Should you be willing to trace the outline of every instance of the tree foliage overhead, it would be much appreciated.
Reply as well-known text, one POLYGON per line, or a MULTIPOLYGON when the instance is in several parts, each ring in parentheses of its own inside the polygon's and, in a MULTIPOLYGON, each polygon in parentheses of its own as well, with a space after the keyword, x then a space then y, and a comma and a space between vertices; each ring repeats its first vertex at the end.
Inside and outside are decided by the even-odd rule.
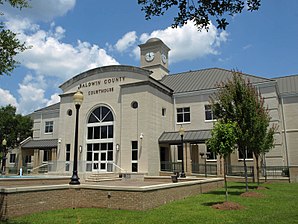
POLYGON ((178 11, 176 16, 174 17, 172 27, 176 27, 185 25, 189 21, 193 21, 198 28, 200 30, 205 27, 207 30, 211 19, 215 19, 217 23, 217 28, 221 29, 225 29, 228 24, 226 17, 229 16, 233 16, 237 14, 242 13, 245 8, 249 11, 253 11, 258 10, 261 5, 261 0, 138 0, 138 4, 142 6, 141 10, 145 12, 145 18, 148 20, 155 16, 161 16, 165 14, 170 8, 174 8, 178 11))
POLYGON ((17 144, 24 140, 28 137, 32 135, 32 130, 33 122, 30 117, 26 116, 22 116, 21 114, 16 114, 16 108, 10 105, 4 107, 0 107, 0 137, 1 143, 4 138, 7 140, 7 147, 13 147, 17 144))
MULTIPOLYGON (((15 69, 18 64, 19 63, 15 60, 15 56, 26 49, 25 43, 20 42, 17 38, 16 36, 17 34, 8 29, 5 28, 5 23, 2 21, 0 21, 0 75, 10 75, 13 70, 15 69)), ((10 4, 12 7, 21 9, 25 7, 29 7, 28 4, 27 0, 0 0, 0 5, 2 5, 6 2, 10 4)), ((0 12, 0 16, 3 16, 3 12, 0 12)))

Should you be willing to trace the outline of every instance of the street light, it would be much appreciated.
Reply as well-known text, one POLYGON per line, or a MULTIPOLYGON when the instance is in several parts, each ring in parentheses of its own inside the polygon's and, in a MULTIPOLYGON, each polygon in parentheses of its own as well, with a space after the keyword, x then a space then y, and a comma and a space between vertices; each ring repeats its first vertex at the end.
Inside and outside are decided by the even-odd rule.
POLYGON ((2 158, 2 175, 5 175, 6 171, 5 173, 6 169, 6 148, 7 142, 5 138, 4 138, 2 142, 3 149, 2 158))
POLYGON ((184 170, 184 143, 183 139, 185 132, 185 131, 182 125, 181 125, 179 130, 179 134, 181 138, 182 150, 182 168, 180 177, 183 178, 187 177, 186 176, 184 170))
POLYGON ((205 152, 207 153, 201 152, 200 155, 202 159, 204 159, 205 174, 205 177, 207 177, 207 161, 208 157, 210 154, 210 152, 205 152))
POLYGON ((68 183, 74 185, 78 185, 80 184, 78 174, 77 164, 78 156, 78 132, 79 114, 79 110, 81 105, 83 101, 83 94, 81 91, 77 91, 74 95, 73 97, 73 101, 75 105, 76 111, 75 131, 74 152, 73 171, 73 172, 70 183, 68 183))

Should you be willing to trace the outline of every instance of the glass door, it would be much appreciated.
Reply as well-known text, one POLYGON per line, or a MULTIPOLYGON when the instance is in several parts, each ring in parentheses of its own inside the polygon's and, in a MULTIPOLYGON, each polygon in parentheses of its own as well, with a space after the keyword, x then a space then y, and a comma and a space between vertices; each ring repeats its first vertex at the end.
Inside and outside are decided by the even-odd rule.
POLYGON ((100 163, 99 158, 99 152, 97 151, 95 152, 93 152, 93 171, 98 171, 99 169, 99 161, 100 163))

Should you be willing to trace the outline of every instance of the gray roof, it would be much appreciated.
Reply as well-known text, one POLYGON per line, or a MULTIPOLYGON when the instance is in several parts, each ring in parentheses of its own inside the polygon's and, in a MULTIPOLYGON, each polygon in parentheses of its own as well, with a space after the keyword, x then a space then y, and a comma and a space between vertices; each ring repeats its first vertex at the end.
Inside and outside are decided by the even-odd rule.
POLYGON ((60 108, 60 101, 59 103, 53 104, 49 106, 45 107, 35 111, 36 112, 48 111, 53 110, 59 110, 60 108))
POLYGON ((58 143, 58 139, 51 139, 39 140, 35 140, 31 139, 22 145, 21 148, 26 149, 48 149, 57 148, 58 143))
POLYGON ((297 94, 298 92, 298 75, 294 75, 292 76, 288 76, 276 78, 277 83, 279 88, 280 93, 283 94, 297 94))
MULTIPOLYGON (((212 89, 216 88, 216 84, 230 80, 232 77, 233 71, 217 68, 209 68, 211 69, 206 69, 194 71, 185 72, 166 76, 160 81, 170 88, 176 93, 195 91, 212 89)), ((252 83, 260 83, 264 82, 273 81, 273 80, 265 78, 249 75, 247 74, 243 74, 247 80, 248 80, 252 83)))
MULTIPOLYGON (((183 139, 186 142, 196 143, 203 142, 208 139, 211 138, 211 130, 193 130, 189 131, 185 131, 185 133, 183 139)), ((159 143, 161 143, 176 144, 181 143, 181 137, 178 131, 174 132, 163 132, 159 139, 159 143)))

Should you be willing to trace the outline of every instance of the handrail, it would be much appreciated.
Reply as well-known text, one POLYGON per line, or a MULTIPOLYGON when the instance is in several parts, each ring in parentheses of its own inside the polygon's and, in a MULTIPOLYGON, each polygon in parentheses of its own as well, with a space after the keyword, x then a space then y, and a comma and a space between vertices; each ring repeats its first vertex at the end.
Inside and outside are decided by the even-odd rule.
POLYGON ((113 162, 108 161, 109 164, 111 164, 122 171, 125 171, 123 172, 127 173, 127 170, 124 169, 119 166, 113 162))
POLYGON ((46 163, 42 164, 38 166, 31 169, 28 169, 27 172, 29 171, 32 172, 35 170, 45 166, 49 166, 47 165, 52 164, 54 163, 46 163))

